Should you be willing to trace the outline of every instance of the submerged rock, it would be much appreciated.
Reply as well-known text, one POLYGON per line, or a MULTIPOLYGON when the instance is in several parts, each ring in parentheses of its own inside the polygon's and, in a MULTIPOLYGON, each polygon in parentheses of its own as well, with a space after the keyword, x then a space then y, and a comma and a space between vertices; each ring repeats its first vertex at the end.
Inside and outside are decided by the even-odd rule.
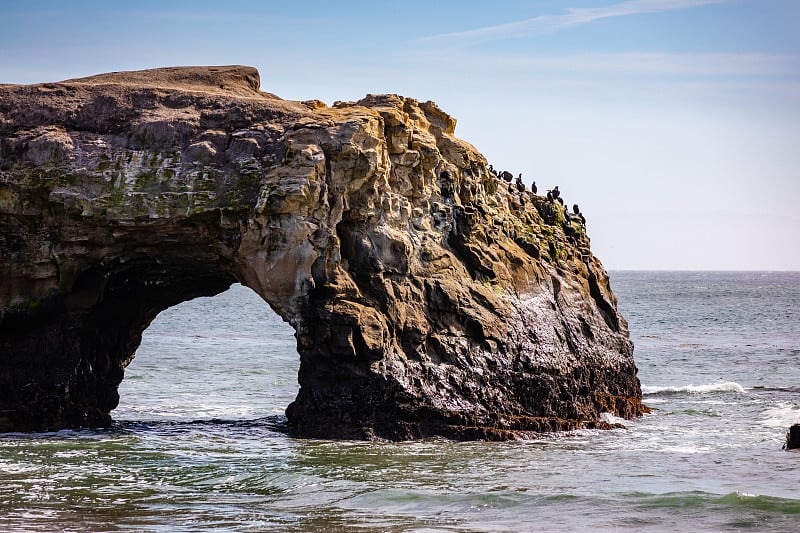
POLYGON ((515 191, 489 171, 485 158, 471 145, 454 137, 455 121, 434 104, 392 95, 370 95, 358 102, 292 102, 261 91, 256 69, 237 66, 156 69, 27 86, 0 85, 0 430, 37 430, 107 425, 118 402, 117 388, 147 326, 160 311, 187 299, 217 294, 237 281, 253 289, 295 329, 300 362, 298 398, 287 408, 288 426, 297 436, 406 439, 438 435, 458 439, 506 439, 580 427, 607 427, 601 412, 632 419, 644 411, 627 329, 601 262, 592 255, 583 224, 565 217, 562 206, 530 193, 515 191))

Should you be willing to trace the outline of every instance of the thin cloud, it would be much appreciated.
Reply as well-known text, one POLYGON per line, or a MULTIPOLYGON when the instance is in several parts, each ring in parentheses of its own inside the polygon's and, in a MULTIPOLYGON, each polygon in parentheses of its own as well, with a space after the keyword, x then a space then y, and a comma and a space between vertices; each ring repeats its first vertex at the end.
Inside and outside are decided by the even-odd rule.
POLYGON ((516 70, 523 69, 539 72, 623 74, 662 76, 723 77, 766 78, 781 78, 789 80, 797 80, 800 75, 800 54, 763 54, 759 53, 739 54, 724 54, 619 53, 621 54, 577 54, 516 57, 512 56, 470 55, 469 59, 473 64, 481 58, 496 69, 498 65, 505 65, 516 70))
POLYGON ((545 15, 510 23, 491 26, 460 32, 441 34, 421 39, 424 42, 479 42, 556 33, 562 30, 587 24, 600 19, 697 7, 707 5, 727 3, 733 0, 629 0, 601 8, 568 8, 565 15, 545 15))

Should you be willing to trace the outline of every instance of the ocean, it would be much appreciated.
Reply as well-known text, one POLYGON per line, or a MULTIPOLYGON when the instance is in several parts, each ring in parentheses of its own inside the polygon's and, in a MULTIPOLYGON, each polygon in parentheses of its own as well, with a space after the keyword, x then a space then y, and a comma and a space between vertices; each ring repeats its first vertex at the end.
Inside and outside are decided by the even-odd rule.
POLYGON ((611 280, 622 314, 628 319, 645 400, 654 411, 616 431, 575 431, 534 441, 504 442, 452 442, 444 440, 386 443, 292 439, 285 433, 283 411, 296 395, 298 359, 293 332, 249 289, 236 285, 221 295, 186 302, 161 313, 148 330, 120 388, 121 399, 112 429, 0 435, 0 531, 189 532, 332 531, 391 532, 660 531, 800 531, 800 453, 781 450, 788 425, 800 421, 800 273, 734 272, 611 272, 611 280))

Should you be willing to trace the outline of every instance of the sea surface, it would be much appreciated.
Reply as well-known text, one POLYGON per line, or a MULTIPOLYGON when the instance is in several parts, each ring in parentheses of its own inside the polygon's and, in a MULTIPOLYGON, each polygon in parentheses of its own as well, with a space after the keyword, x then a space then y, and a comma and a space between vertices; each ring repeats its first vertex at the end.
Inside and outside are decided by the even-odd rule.
POLYGON ((293 333, 251 290, 238 285, 214 298, 200 298, 164 311, 150 326, 120 388, 121 400, 112 429, 0 435, 0 531, 133 531, 156 532, 225 531, 501 532, 550 531, 800 531, 800 453, 781 450, 788 425, 800 421, 800 273, 612 272, 612 286, 629 323, 646 403, 656 410, 620 430, 571 432, 536 441, 498 443, 433 441, 394 443, 343 442, 295 439, 285 435, 283 411, 296 393, 298 360, 293 333))

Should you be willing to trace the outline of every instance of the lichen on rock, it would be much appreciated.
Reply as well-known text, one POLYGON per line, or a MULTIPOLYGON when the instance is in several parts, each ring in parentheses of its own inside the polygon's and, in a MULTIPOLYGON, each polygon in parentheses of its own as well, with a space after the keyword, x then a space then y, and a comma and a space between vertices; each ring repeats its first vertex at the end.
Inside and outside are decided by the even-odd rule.
POLYGON ((592 255, 584 226, 565 215, 563 206, 498 180, 476 148, 454 136, 456 121, 433 104, 393 95, 369 95, 358 102, 292 102, 261 91, 256 69, 237 66, 174 68, 111 74, 62 82, 0 89, 0 431, 107 425, 118 402, 117 388, 148 324, 161 310, 193 297, 220 293, 236 280, 255 290, 297 333, 300 392, 286 411, 291 432, 312 437, 405 439, 440 436, 458 439, 508 439, 582 427, 607 427, 602 412, 633 418, 645 411, 627 329, 601 262, 592 255))

